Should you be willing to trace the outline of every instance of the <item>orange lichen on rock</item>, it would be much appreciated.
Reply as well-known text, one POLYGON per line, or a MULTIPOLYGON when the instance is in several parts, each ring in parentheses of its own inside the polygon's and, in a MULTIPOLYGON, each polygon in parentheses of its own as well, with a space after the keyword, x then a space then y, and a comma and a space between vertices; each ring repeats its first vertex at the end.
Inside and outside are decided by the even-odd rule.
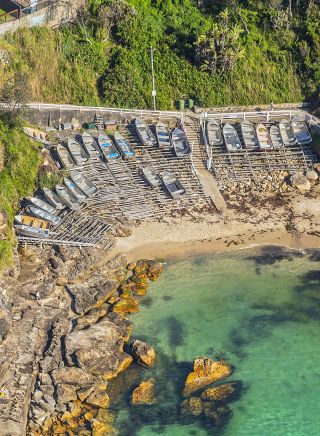
POLYGON ((131 399, 131 404, 134 405, 150 405, 155 403, 155 397, 154 399, 155 391, 154 386, 154 382, 153 378, 148 380, 140 383, 140 385, 133 391, 131 399))

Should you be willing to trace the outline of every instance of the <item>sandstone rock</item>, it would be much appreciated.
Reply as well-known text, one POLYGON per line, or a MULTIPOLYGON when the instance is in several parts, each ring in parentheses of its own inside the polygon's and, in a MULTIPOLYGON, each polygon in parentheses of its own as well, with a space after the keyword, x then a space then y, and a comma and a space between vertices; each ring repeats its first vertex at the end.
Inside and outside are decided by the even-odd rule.
POLYGON ((95 323, 101 318, 107 314, 111 306, 109 304, 105 303, 103 305, 97 308, 92 309, 83 316, 77 319, 77 323, 76 330, 80 330, 86 327, 95 323))
POLYGON ((153 379, 149 379, 148 381, 141 382, 139 386, 135 388, 132 394, 131 400, 131 404, 134 405, 150 405, 155 403, 155 399, 154 396, 155 394, 154 381, 153 379))
POLYGON ((104 409, 109 407, 110 401, 110 399, 107 393, 105 392, 99 391, 101 392, 93 392, 86 398, 86 402, 88 403, 104 409))
POLYGON ((9 332, 10 326, 10 321, 6 311, 2 308, 0 308, 0 343, 4 340, 5 340, 9 332))
POLYGON ((186 416, 199 416, 201 415, 203 411, 203 407, 201 399, 197 397, 192 397, 185 399, 182 403, 181 410, 182 414, 186 416))
POLYGON ((320 174, 320 163, 315 163, 313 167, 315 171, 316 171, 319 176, 320 174))
POLYGON ((62 404, 65 404, 71 401, 74 401, 78 399, 77 395, 76 388, 74 385, 68 384, 60 384, 57 386, 57 390, 58 402, 62 404))
POLYGON ((84 370, 80 368, 74 367, 62 367, 57 369, 52 372, 52 377, 56 386, 62 383, 69 384, 77 386, 82 386, 80 387, 91 385, 93 384, 94 380, 91 374, 89 374, 84 370))
POLYGON ((210 388, 201 393, 201 399, 208 401, 224 401, 222 402, 234 400, 239 397, 241 386, 241 382, 235 381, 236 382, 231 382, 220 385, 219 386, 210 388))
POLYGON ((114 312, 123 314, 132 313, 137 313, 139 310, 139 301, 135 299, 132 297, 124 297, 126 298, 121 298, 119 301, 114 304, 113 309, 114 312))
POLYGON ((214 403, 203 403, 203 407, 204 415, 210 420, 213 425, 218 426, 222 426, 226 424, 230 418, 232 413, 229 407, 226 406, 218 407, 215 406, 214 403))
POLYGON ((87 397, 93 392, 94 388, 94 386, 92 386, 90 387, 82 388, 77 390, 77 395, 80 401, 83 402, 84 402, 87 397))
POLYGON ((77 417, 81 415, 82 411, 83 408, 81 403, 77 401, 73 401, 75 402, 69 402, 68 405, 68 409, 72 416, 73 417, 77 417))
POLYGON ((290 179, 291 185, 302 193, 308 192, 311 188, 310 182, 307 178, 307 177, 300 173, 295 173, 297 174, 293 174, 290 179))
POLYGON ((215 361, 211 359, 206 357, 196 358, 194 361, 194 366, 193 371, 188 376, 186 380, 184 389, 183 394, 185 397, 190 396, 194 392, 205 387, 214 382, 226 378, 232 374, 232 368, 227 362, 223 361, 215 361))
POLYGON ((129 333, 125 323, 121 323, 118 319, 120 326, 105 317, 97 323, 84 330, 74 331, 68 334, 65 340, 66 348, 66 357, 71 365, 75 357, 81 369, 94 375, 100 375, 106 380, 116 377, 118 373, 127 368, 132 363, 132 357, 123 352, 124 338, 127 338, 129 333))
POLYGON ((131 271, 135 269, 136 265, 136 262, 132 262, 127 265, 127 270, 131 271))
MULTIPOLYGON (((0 209, 0 240, 3 240, 7 239, 8 221, 6 212, 2 209, 1 211, 0 209)), ((0 170, 1 172, 1 168, 0 166, 0 170)))
POLYGON ((317 171, 313 170, 308 170, 310 171, 307 171, 305 175, 308 180, 313 182, 318 180, 319 179, 319 175, 318 175, 317 171))
POLYGON ((117 433, 116 429, 115 429, 109 425, 102 422, 96 419, 94 419, 91 424, 92 426, 92 436, 99 436, 116 435, 117 433))
POLYGON ((131 348, 133 356, 140 364, 145 366, 150 367, 154 364, 156 357, 155 351, 154 351, 153 347, 146 343, 138 340, 134 340, 131 345, 131 348))

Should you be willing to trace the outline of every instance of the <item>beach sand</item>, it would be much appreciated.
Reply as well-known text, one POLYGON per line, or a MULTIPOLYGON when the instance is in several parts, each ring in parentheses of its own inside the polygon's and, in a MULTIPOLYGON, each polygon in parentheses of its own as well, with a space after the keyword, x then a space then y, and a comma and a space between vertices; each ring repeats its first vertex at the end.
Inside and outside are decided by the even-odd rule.
POLYGON ((285 204, 278 207, 268 205, 263 207, 259 205, 242 210, 228 209, 224 215, 204 213, 200 214, 191 213, 188 217, 164 218, 160 221, 144 222, 133 227, 131 235, 124 238, 117 238, 115 246, 111 251, 112 255, 124 253, 130 262, 142 258, 181 258, 199 254, 237 250, 259 245, 277 245, 295 249, 320 248, 320 213, 319 202, 317 198, 309 198, 299 194, 289 196, 285 204))

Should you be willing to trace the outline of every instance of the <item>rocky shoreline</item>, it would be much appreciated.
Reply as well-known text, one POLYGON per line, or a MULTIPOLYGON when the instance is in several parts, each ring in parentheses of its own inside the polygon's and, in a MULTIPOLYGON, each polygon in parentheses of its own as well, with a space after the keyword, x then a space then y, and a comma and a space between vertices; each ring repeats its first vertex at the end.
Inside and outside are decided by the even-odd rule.
POLYGON ((108 382, 131 365, 134 359, 143 366, 151 366, 156 356, 151 346, 135 340, 129 345, 132 329, 126 314, 138 311, 140 297, 146 293, 148 282, 157 279, 162 271, 162 263, 154 261, 142 261, 128 265, 125 257, 120 255, 108 262, 101 249, 76 249, 55 247, 42 250, 30 248, 20 251, 20 258, 16 260, 16 266, 5 275, 1 283, 2 294, 1 299, 2 307, 0 323, 2 342, 0 346, 0 364, 2 392, 0 399, 0 421, 3 435, 29 435, 62 434, 101 435, 118 433, 113 424, 116 417, 114 412, 109 410, 108 382))

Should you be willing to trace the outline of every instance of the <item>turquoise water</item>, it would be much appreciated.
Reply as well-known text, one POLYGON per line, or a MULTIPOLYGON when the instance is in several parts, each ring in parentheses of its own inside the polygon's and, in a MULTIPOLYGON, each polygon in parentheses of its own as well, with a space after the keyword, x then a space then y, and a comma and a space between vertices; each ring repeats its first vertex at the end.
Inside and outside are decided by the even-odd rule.
POLYGON ((178 435, 275 436, 320 435, 320 338, 320 274, 319 267, 320 255, 311 252, 305 255, 279 248, 264 248, 259 250, 197 257, 168 264, 160 280, 152 285, 141 307, 140 313, 132 317, 134 328, 133 337, 145 340, 153 345, 158 355, 156 366, 151 370, 132 369, 124 376, 123 385, 129 388, 152 375, 156 380, 158 402, 157 406, 133 408, 128 405, 127 398, 122 399, 118 422, 119 434, 145 436, 158 434, 174 436, 178 435), (214 358, 224 358, 236 368, 230 380, 242 380, 244 387, 240 399, 230 405, 233 414, 229 422, 222 428, 215 428, 201 421, 186 422, 180 417, 181 392, 186 375, 190 371, 194 357, 204 355, 214 358))

